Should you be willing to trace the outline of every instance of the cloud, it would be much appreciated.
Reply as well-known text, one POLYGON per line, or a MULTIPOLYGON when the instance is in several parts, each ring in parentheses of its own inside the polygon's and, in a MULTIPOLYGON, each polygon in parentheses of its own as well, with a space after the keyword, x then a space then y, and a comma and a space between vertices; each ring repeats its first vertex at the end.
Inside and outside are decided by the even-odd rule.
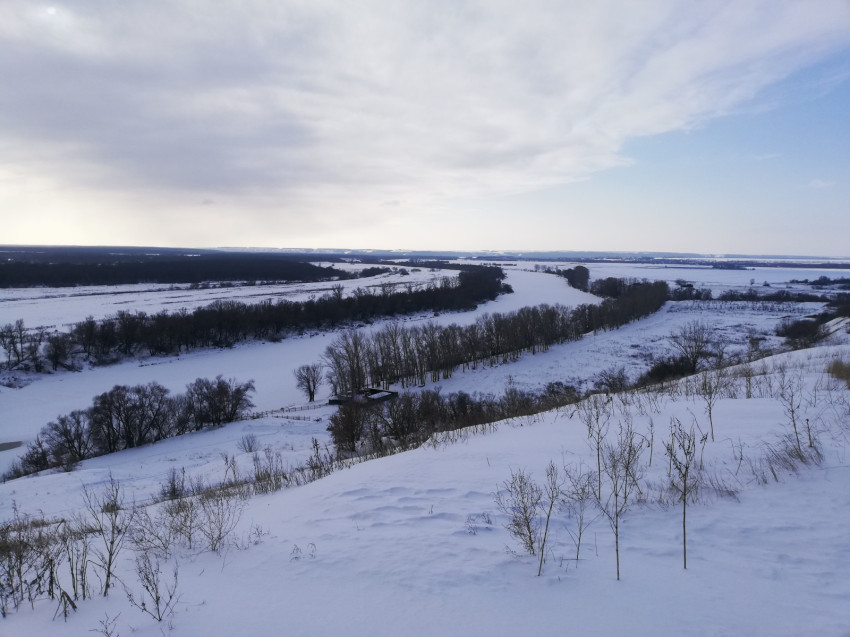
POLYGON ((149 0, 139 3, 5 1, 0 13, 0 164, 46 175, 59 184, 103 192, 192 194, 192 200, 241 201, 245 210, 280 207, 331 218, 339 208, 373 210, 389 200, 408 210, 458 198, 525 191, 584 179, 598 171, 630 163, 620 150, 627 139, 693 127, 748 102, 763 88, 850 43, 850 11, 844 2, 801 3, 793 0, 682 3, 668 0, 533 3, 520 9, 508 1, 354 2, 323 0, 248 0, 236 4, 205 0, 149 0))

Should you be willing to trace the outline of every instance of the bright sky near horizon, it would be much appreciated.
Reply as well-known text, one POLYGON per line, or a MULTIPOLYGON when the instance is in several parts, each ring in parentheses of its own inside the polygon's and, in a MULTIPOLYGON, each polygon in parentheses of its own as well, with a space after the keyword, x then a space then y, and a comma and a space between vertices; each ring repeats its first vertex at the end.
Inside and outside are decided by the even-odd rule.
POLYGON ((379 1, 303 0, 147 0, 143 2, 3 0, 0 17, 0 244, 51 244, 475 250, 614 250, 850 256, 850 0, 626 0, 511 2, 492 0, 379 1))

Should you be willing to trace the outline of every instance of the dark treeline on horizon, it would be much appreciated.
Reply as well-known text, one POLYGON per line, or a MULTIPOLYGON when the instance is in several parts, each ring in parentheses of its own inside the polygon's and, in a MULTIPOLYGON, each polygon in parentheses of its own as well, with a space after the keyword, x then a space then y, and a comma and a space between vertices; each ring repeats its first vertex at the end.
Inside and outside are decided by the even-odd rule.
POLYGON ((0 288, 33 287, 62 287, 135 284, 143 283, 188 284, 215 281, 316 281, 354 278, 358 275, 331 267, 323 267, 297 260, 285 255, 226 253, 183 255, 99 255, 98 259, 61 253, 52 260, 11 259, 0 262, 0 288))

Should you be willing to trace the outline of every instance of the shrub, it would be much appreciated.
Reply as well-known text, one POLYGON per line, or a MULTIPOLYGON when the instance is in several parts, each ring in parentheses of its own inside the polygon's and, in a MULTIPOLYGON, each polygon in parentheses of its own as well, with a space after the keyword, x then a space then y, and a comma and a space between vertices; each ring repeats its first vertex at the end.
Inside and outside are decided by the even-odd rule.
POLYGON ((504 525, 510 535, 517 540, 528 554, 535 555, 539 545, 540 527, 538 512, 543 496, 540 486, 529 475, 520 469, 511 472, 511 478, 503 483, 502 489, 495 494, 494 499, 497 506, 501 512, 508 516, 508 522, 504 525))
POLYGON ((640 386, 650 385, 668 380, 678 379, 691 374, 693 370, 690 362, 684 357, 670 357, 655 362, 649 370, 640 377, 637 383, 640 386))
POLYGON ((365 432, 368 408, 360 402, 350 401, 340 406, 339 410, 330 417, 327 429, 331 435, 332 441, 338 452, 356 453, 357 445, 365 432))
POLYGON ((255 434, 251 433, 242 436, 240 440, 237 443, 237 448, 241 451, 247 453, 254 453, 258 448, 258 440, 255 434))
POLYGON ((785 338, 787 343, 794 348, 802 348, 810 346, 814 344, 824 336, 820 321, 808 318, 806 319, 796 320, 784 319, 776 330, 777 335, 785 338))
POLYGON ((840 380, 844 380, 847 384, 848 388, 850 388, 850 364, 846 363, 839 359, 836 359, 830 363, 827 369, 828 373, 840 380))

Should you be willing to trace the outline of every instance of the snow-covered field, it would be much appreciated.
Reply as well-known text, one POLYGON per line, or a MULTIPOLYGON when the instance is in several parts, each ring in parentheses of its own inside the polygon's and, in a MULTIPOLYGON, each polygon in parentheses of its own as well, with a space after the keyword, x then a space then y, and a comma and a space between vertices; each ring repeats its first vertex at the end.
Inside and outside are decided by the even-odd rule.
MULTIPOLYGON (((408 268, 406 274, 388 273, 372 277, 327 282, 276 284, 214 284, 207 286, 152 284, 105 286, 83 286, 68 288, 16 288, 0 289, 0 324, 12 323, 21 318, 28 327, 43 327, 59 329, 83 320, 89 315, 98 320, 123 311, 154 313, 164 310, 174 312, 182 309, 191 310, 221 300, 234 300, 249 304, 280 300, 301 301, 329 294, 334 286, 342 286, 344 294, 349 294, 358 287, 371 291, 382 284, 422 286, 445 277, 457 277, 457 271, 408 268)), ((322 267, 333 265, 336 269, 351 272, 357 272, 371 266, 345 263, 340 264, 318 263, 322 267)))
MULTIPOLYGON (((107 597, 84 601, 66 621, 54 615, 56 601, 41 600, 0 619, 0 635, 83 635, 116 617, 114 634, 174 635, 456 635, 612 635, 850 635, 850 580, 843 574, 850 559, 850 468, 847 463, 848 389, 824 373, 831 359, 850 361, 850 340, 842 328, 822 347, 760 360, 754 398, 745 398, 740 378, 736 397, 723 397, 712 411, 716 437, 701 450, 707 471, 721 478, 738 496, 726 499, 707 491, 688 511, 688 569, 683 571, 681 506, 657 503, 669 469, 663 448, 673 416, 708 433, 704 400, 692 395, 615 402, 611 427, 630 421, 647 437, 653 423, 653 463, 646 467, 644 502, 636 502, 623 517, 620 540, 622 580, 616 581, 613 534, 606 520, 597 518, 584 532, 580 560, 575 561, 575 518, 558 511, 549 532, 543 576, 537 578, 537 558, 525 555, 503 527, 508 517, 495 506, 493 494, 519 468, 542 481, 546 463, 596 465, 580 415, 568 409, 503 423, 487 433, 472 434, 347 468, 311 484, 247 500, 232 541, 218 553, 178 547, 168 564, 179 563, 179 601, 172 616, 161 624, 129 605, 120 585, 107 597), (798 423, 807 418, 819 430, 824 462, 761 484, 758 471, 769 447, 788 431, 788 417, 775 391, 781 374, 803 387, 798 423)), ((212 481, 224 479, 226 454, 247 472, 252 460, 237 444, 249 432, 294 466, 310 455, 312 437, 327 440, 327 419, 334 408, 324 406, 236 423, 85 462, 76 470, 0 483, 0 520, 11 518, 13 502, 21 511, 66 517, 81 509, 81 485, 97 491, 113 476, 136 503, 150 502, 174 468, 212 481)), ((335 334, 312 335, 170 358, 129 361, 115 366, 40 377, 21 389, 0 388, 0 441, 30 440, 50 418, 90 404, 92 397, 119 383, 134 385, 155 380, 177 392, 199 375, 255 379, 258 411, 305 404, 293 385, 292 368, 317 360, 335 334)), ((708 321, 730 340, 732 349, 745 347, 749 336, 766 336, 763 348, 779 344, 771 332, 782 317, 810 313, 819 307, 787 305, 757 310, 744 304, 712 305, 679 302, 644 320, 505 365, 459 373, 440 383, 444 392, 500 393, 507 384, 536 389, 554 380, 582 384, 603 370, 624 367, 631 378, 647 368, 650 357, 666 353, 669 333, 695 318, 708 321)), ((507 269, 514 292, 482 306, 475 312, 408 319, 466 323, 484 312, 509 311, 537 303, 579 304, 593 299, 567 287, 563 279, 519 266, 507 269)), ((792 278, 815 278, 824 272, 766 270, 757 274, 715 270, 681 272, 607 264, 591 268, 591 277, 624 276, 688 280, 717 290, 749 286, 750 277, 778 288, 792 278)), ((42 297, 26 315, 0 314, 0 322, 21 318, 38 325, 40 316, 78 318, 117 311, 99 300, 90 312, 79 299, 42 297)), ((138 593, 132 548, 129 543, 119 558, 118 573, 125 585, 138 593)), ((135 310, 166 306, 167 290, 123 307, 135 310)), ((6 469, 19 450, 0 452, 0 469, 6 469)))
MULTIPOLYGON (((754 267, 741 270, 716 269, 708 266, 684 265, 653 265, 618 263, 590 263, 591 274, 592 278, 617 277, 632 277, 667 281, 672 285, 679 279, 692 283, 695 287, 711 289, 716 297, 726 290, 739 290, 751 287, 764 292, 779 290, 797 291, 810 289, 803 285, 791 283, 791 281, 815 280, 822 276, 837 278, 846 276, 846 270, 815 268, 790 268, 779 265, 772 267, 754 267)), ((552 267, 559 265, 553 262, 552 267)))

